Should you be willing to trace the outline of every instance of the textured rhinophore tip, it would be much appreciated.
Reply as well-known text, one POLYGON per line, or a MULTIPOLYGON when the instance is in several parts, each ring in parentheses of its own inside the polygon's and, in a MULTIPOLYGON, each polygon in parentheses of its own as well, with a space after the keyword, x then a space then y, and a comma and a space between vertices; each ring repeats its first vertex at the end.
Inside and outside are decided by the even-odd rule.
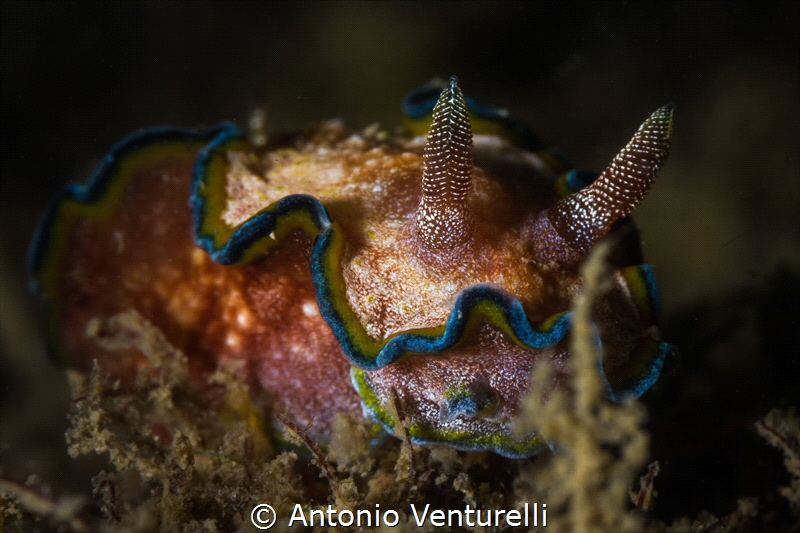
POLYGON ((448 251, 468 241, 473 233, 474 222, 468 204, 468 196, 471 186, 473 160, 472 155, 472 130, 465 101, 455 76, 450 79, 450 86, 444 89, 433 111, 433 120, 424 151, 424 164, 422 182, 422 198, 413 223, 413 233, 420 243, 430 251, 448 251))
POLYGON ((669 103, 656 111, 644 122, 625 148, 616 156, 605 170, 590 186, 559 201, 545 212, 551 224, 572 249, 582 255, 588 252, 591 247, 609 231, 613 223, 632 212, 642 200, 654 181, 667 156, 671 137, 674 103, 669 103))

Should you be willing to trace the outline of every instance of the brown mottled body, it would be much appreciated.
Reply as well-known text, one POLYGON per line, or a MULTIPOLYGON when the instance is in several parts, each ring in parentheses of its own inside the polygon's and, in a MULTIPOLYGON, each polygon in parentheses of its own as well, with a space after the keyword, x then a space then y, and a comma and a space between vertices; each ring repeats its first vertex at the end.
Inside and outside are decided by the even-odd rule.
POLYGON ((545 360, 553 364, 551 387, 570 387, 567 310, 583 286, 578 267, 593 245, 611 234, 616 246, 608 292, 595 304, 594 317, 603 355, 601 372, 612 398, 642 394, 658 377, 665 352, 656 331, 657 295, 649 268, 642 266, 636 234, 624 218, 642 199, 667 155, 673 106, 665 106, 652 115, 602 175, 586 188, 560 199, 541 186, 553 182, 538 171, 546 166, 538 155, 505 144, 494 136, 482 158, 512 173, 495 175, 473 166, 473 136, 465 100, 453 77, 434 107, 432 128, 423 146, 419 140, 381 140, 348 132, 332 121, 308 133, 256 148, 223 127, 206 146, 191 135, 169 145, 151 135, 149 145, 140 149, 136 136, 106 158, 124 162, 104 174, 107 189, 93 198, 93 186, 58 205, 56 222, 45 216, 44 233, 61 247, 46 260, 36 279, 56 304, 54 329, 73 364, 88 369, 96 359, 104 370, 129 382, 148 361, 134 349, 114 350, 87 335, 87 326, 132 309, 164 333, 166 339, 187 356, 194 386, 209 391, 208 375, 231 362, 265 408, 284 409, 315 438, 328 439, 334 414, 362 410, 392 431, 397 407, 403 411, 411 438, 418 443, 444 443, 467 449, 490 449, 513 458, 533 454, 545 444, 539 435, 516 436, 511 429, 535 366, 545 360))
POLYGON ((303 425, 313 421, 311 435, 327 437, 328 423, 334 413, 358 411, 358 397, 349 382, 349 366, 329 328, 319 315, 308 269, 309 241, 302 233, 288 239, 269 257, 254 264, 235 268, 216 264, 191 239, 191 213, 187 203, 192 162, 197 154, 188 152, 179 158, 174 154, 157 164, 136 170, 122 195, 122 202, 111 220, 82 219, 68 237, 64 262, 71 267, 59 280, 60 314, 63 347, 71 354, 71 363, 88 370, 96 358, 105 371, 129 384, 137 369, 147 364, 143 355, 134 349, 109 352, 87 335, 87 325, 94 318, 105 319, 132 308, 164 332, 170 342, 186 354, 194 383, 201 389, 208 387, 206 376, 219 365, 238 360, 243 362, 242 377, 254 390, 264 389, 276 409, 287 408, 303 425))
MULTIPOLYGON (((133 309, 164 332, 168 340, 187 355, 196 386, 206 388, 206 376, 221 364, 242 360, 241 376, 250 386, 267 392, 276 406, 286 406, 301 424, 312 422, 311 434, 325 439, 334 413, 358 411, 358 396, 350 384, 349 363, 319 313, 308 266, 310 240, 299 232, 254 264, 233 267, 216 264, 191 240, 191 213, 186 201, 194 153, 187 153, 138 170, 126 186, 113 220, 81 219, 69 237, 64 264, 71 265, 69 274, 59 278, 65 348, 76 365, 89 369, 94 358, 115 377, 131 377, 147 360, 134 349, 110 353, 85 334, 88 321, 133 309)), ((393 146, 351 135, 335 123, 328 123, 308 137, 298 138, 296 147, 282 147, 261 153, 257 167, 245 165, 246 154, 230 151, 225 222, 235 227, 287 193, 303 192, 319 197, 349 242, 341 264, 349 301, 369 335, 381 339, 411 328, 434 327, 446 320, 458 291, 477 283, 492 282, 517 295, 534 323, 566 308, 579 287, 577 270, 551 265, 543 269, 530 260, 528 228, 540 209, 539 202, 512 196, 502 182, 478 168, 472 169, 470 209, 481 222, 468 247, 447 256, 458 261, 445 264, 425 260, 407 252, 416 246, 408 227, 421 201, 420 178, 425 164, 420 144, 393 146)), ((529 352, 487 330, 479 334, 479 342, 514 364, 492 379, 514 374, 517 378, 494 383, 509 402, 527 387, 527 374, 534 360, 529 352)), ((456 361, 449 373, 469 381, 484 352, 466 343, 428 361, 416 358, 373 372, 377 381, 414 364, 447 366, 456 361)), ((447 384, 430 382, 429 397, 447 384)), ((420 387, 409 382, 410 394, 420 387)))

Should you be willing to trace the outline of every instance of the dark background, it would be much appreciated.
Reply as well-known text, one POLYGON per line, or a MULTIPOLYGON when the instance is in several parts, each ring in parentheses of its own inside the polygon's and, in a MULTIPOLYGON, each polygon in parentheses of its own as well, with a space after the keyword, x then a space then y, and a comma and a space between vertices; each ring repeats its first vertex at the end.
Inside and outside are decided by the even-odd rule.
POLYGON ((665 517, 707 509, 719 514, 730 511, 731 498, 708 496, 708 483, 728 483, 738 495, 753 489, 748 468, 762 455, 780 467, 780 457, 766 447, 739 452, 738 444, 752 437, 751 423, 773 405, 797 404, 798 278, 800 271, 800 98, 798 90, 798 2, 592 2, 588 3, 448 2, 2 2, 2 168, 0 188, 0 475, 20 481, 35 473, 58 493, 87 492, 89 485, 84 462, 67 461, 63 435, 69 403, 64 373, 48 364, 38 337, 35 300, 25 290, 24 254, 35 220, 57 188, 69 180, 84 180, 107 148, 136 128, 167 124, 198 127, 229 119, 244 127, 254 104, 266 106, 270 130, 301 129, 323 119, 339 117, 356 130, 377 122, 391 130, 400 123, 399 101, 405 93, 436 76, 458 75, 463 91, 482 102, 506 108, 531 125, 547 143, 562 148, 578 166, 601 170, 652 111, 671 100, 677 104, 672 154, 646 202, 636 211, 647 261, 654 265, 662 293, 665 337, 677 345, 679 357, 650 396, 654 455, 662 459, 661 494, 684 494, 682 508, 663 495, 659 512, 665 517), (734 479, 724 477, 729 463, 713 454, 730 454, 734 479))

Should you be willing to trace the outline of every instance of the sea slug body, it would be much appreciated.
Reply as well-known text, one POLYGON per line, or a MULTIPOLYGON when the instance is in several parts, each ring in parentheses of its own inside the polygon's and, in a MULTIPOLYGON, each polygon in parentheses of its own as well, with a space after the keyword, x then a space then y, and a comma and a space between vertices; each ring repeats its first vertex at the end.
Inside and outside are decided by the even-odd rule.
POLYGON ((627 215, 641 202, 666 158, 671 132, 673 105, 656 110, 600 176, 568 168, 527 129, 463 96, 454 77, 430 99, 431 87, 416 92, 406 101, 411 123, 430 122, 428 137, 389 139, 349 133, 336 123, 326 123, 307 134, 273 139, 255 147, 232 125, 224 123, 203 133, 166 127, 131 134, 112 149, 85 185, 67 185, 40 220, 28 258, 34 286, 48 304, 48 339, 51 350, 65 363, 86 370, 96 361, 113 376, 129 381, 148 362, 135 348, 111 350, 86 335, 88 324, 132 310, 162 331, 167 340, 187 356, 193 385, 207 388, 209 374, 222 365, 238 361, 241 376, 268 409, 284 409, 315 438, 326 440, 334 413, 362 411, 392 432, 400 409, 414 443, 444 443, 462 449, 487 449, 513 458, 533 454, 546 443, 537 435, 514 436, 511 427, 538 361, 553 363, 552 387, 567 386, 571 372, 566 339, 570 301, 582 289, 578 267, 597 241, 614 239, 612 288, 596 305, 595 320, 604 357, 599 366, 611 399, 641 395, 656 381, 667 349, 657 334, 658 297, 652 270, 642 263, 639 239, 627 215))

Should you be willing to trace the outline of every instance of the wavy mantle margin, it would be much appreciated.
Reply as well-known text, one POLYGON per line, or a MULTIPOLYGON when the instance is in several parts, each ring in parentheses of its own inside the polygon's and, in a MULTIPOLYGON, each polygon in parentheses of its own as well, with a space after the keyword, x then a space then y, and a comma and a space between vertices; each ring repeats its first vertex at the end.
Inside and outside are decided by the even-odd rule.
MULTIPOLYGON (((320 313, 332 330, 350 363, 361 370, 372 370, 383 367, 408 354, 436 354, 448 349, 485 321, 503 332, 514 342, 524 348, 537 349, 556 344, 568 334, 570 313, 558 313, 537 327, 530 323, 518 299, 491 283, 474 285, 459 292, 446 323, 437 327, 415 329, 397 333, 382 341, 370 337, 348 303, 340 266, 344 247, 342 232, 318 199, 307 194, 291 194, 266 207, 234 229, 222 224, 220 216, 225 206, 226 153, 230 150, 242 150, 249 146, 236 126, 222 123, 205 131, 166 127, 141 130, 123 139, 110 150, 84 185, 68 184, 57 194, 37 225, 29 252, 28 263, 32 288, 39 293, 54 295, 53 282, 66 244, 61 224, 64 213, 64 206, 70 202, 88 208, 112 211, 124 185, 115 180, 125 159, 140 149, 170 142, 199 143, 199 151, 193 167, 189 203, 193 218, 193 234, 196 245, 206 251, 215 262, 227 265, 245 264, 267 253, 294 229, 301 229, 313 242, 309 263, 320 313)), ((669 346, 664 343, 657 343, 635 366, 635 374, 619 381, 626 383, 625 388, 610 391, 611 400, 620 401, 624 395, 640 396, 657 380, 669 346)), ((646 265, 638 265, 628 274, 639 280, 638 302, 657 314, 658 296, 651 269, 646 265)))

